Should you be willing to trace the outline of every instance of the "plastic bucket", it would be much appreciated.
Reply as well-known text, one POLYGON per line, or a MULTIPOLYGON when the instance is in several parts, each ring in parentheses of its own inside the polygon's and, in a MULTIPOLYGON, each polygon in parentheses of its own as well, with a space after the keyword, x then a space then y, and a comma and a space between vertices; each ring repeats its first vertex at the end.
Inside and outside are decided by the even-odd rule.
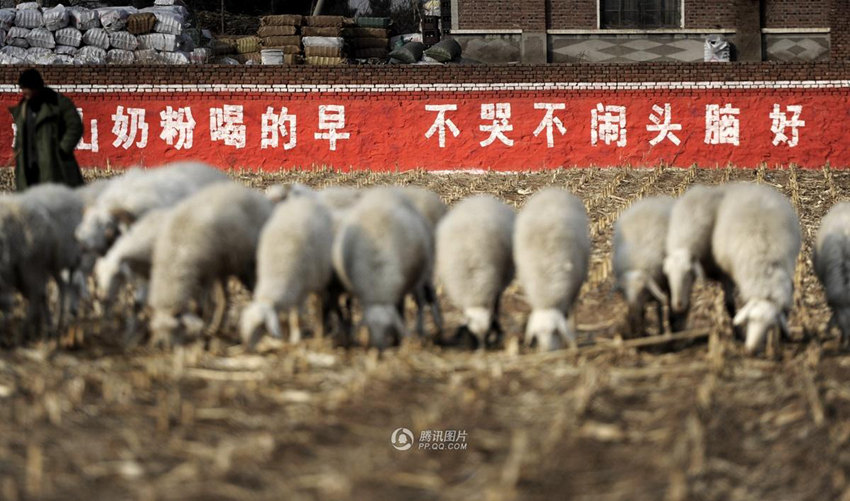
POLYGON ((282 50, 278 49, 265 49, 261 51, 261 61, 263 65, 279 65, 284 64, 284 54, 282 50))

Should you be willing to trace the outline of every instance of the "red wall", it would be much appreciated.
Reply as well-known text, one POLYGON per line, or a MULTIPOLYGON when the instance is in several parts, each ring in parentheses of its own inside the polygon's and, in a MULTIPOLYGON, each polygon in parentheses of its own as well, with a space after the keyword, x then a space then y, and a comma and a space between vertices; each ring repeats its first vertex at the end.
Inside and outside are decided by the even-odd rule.
MULTIPOLYGON (((553 168, 561 166, 617 165, 648 166, 665 163, 677 166, 732 164, 749 168, 763 162, 818 167, 828 161, 835 166, 850 165, 850 146, 844 127, 850 117, 850 91, 839 84, 821 84, 808 88, 770 88, 761 87, 698 89, 691 85, 671 84, 653 88, 638 83, 625 90, 601 90, 604 85, 546 90, 542 84, 516 84, 513 88, 495 89, 491 85, 467 90, 428 89, 378 92, 234 92, 230 89, 216 93, 147 93, 141 92, 67 93, 84 112, 86 127, 85 144, 92 143, 91 119, 97 121, 97 152, 78 150, 78 160, 87 167, 153 165, 182 158, 200 159, 225 168, 274 169, 293 167, 329 166, 337 168, 454 170, 470 168, 504 170, 553 168), (739 144, 706 144, 706 105, 728 103, 739 110, 739 144), (592 143, 591 113, 599 104, 625 106, 625 145, 592 143), (211 138, 210 109, 228 104, 242 106, 245 143, 242 147, 211 138), (163 140, 160 112, 166 108, 190 107, 195 123, 191 148, 179 149, 163 140), (262 116, 270 106, 278 113, 283 106, 296 118, 296 146, 287 150, 283 146, 289 137, 281 137, 278 147, 262 148, 262 116), (776 103, 783 112, 790 105, 801 105, 798 145, 773 144, 771 111, 776 103), (350 134, 331 150, 328 140, 315 139, 319 129, 319 106, 338 105, 345 107, 345 127, 338 132, 350 134), (497 140, 488 146, 480 145, 490 134, 480 127, 493 124, 493 119, 482 119, 482 104, 510 103, 511 112, 505 136, 514 142, 511 147, 497 140), (132 144, 115 144, 121 132, 121 118, 114 118, 118 106, 144 109, 148 140, 140 148, 141 128, 132 144), (666 139, 653 146, 649 142, 657 134, 647 130, 653 105, 663 106, 670 103, 672 124, 680 124, 682 129, 674 132, 681 144, 666 139), (452 104, 458 108, 445 114, 459 129, 457 138, 446 128, 445 147, 440 148, 438 134, 425 137, 438 115, 425 106, 452 104), (563 134, 553 128, 553 147, 548 147, 545 132, 534 134, 546 112, 534 103, 562 103, 565 109, 554 112, 567 131, 563 134)), ((11 116, 0 117, 3 144, 12 144, 11 116)), ((2 164, 12 164, 12 149, 2 149, 2 164)), ((2 94, 4 105, 13 104, 16 94, 2 94)))

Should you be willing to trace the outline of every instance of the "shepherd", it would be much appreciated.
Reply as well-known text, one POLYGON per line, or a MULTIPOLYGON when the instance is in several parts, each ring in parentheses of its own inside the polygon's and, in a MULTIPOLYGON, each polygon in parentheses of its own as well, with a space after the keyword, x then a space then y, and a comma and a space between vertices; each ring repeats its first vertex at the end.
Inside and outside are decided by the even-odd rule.
POLYGON ((16 189, 21 192, 36 184, 47 183, 59 183, 74 187, 84 183, 80 168, 74 156, 74 151, 83 134, 83 126, 81 118, 73 102, 68 98, 46 86, 39 72, 34 69, 27 69, 20 74, 19 83, 22 93, 22 98, 18 105, 10 108, 17 131, 14 143, 16 189))

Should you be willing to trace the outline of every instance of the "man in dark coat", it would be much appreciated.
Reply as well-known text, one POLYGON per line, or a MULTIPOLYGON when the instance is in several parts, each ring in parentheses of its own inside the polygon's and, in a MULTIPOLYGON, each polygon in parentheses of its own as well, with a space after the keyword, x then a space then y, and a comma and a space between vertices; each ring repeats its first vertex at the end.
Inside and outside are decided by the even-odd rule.
POLYGON ((72 187, 84 184, 82 174, 74 156, 74 151, 83 134, 83 124, 75 106, 70 99, 45 86, 41 76, 37 70, 31 68, 21 73, 19 83, 23 96, 17 106, 10 108, 17 130, 14 148, 16 162, 15 173, 17 191, 22 191, 34 185, 42 183, 61 183, 72 187))

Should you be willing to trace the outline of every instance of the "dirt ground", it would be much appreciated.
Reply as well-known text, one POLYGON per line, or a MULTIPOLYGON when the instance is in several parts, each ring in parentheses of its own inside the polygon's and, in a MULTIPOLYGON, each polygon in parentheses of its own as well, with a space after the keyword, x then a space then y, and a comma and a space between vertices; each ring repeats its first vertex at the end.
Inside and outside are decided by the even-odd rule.
MULTIPOLYGON (((819 221, 832 204, 850 196, 850 172, 815 170, 658 169, 583 169, 509 175, 336 173, 327 171, 274 174, 234 173, 239 180, 257 187, 274 182, 300 181, 317 187, 332 184, 418 184, 435 190, 449 203, 474 193, 493 193, 518 207, 541 186, 563 186, 583 197, 591 217, 594 248, 591 277, 581 295, 577 315, 583 346, 576 351, 531 354, 517 344, 528 310, 516 284, 507 291, 502 321, 510 336, 503 351, 481 353, 446 350, 411 341, 382 355, 360 348, 347 351, 313 338, 298 346, 271 346, 249 355, 233 342, 235 315, 231 315, 229 334, 206 350, 190 347, 166 351, 144 347, 122 350, 113 321, 89 320, 84 345, 74 349, 54 349, 41 345, 0 352, 0 500, 240 500, 244 499, 497 500, 526 499, 663 500, 850 500, 850 359, 825 330, 828 316, 822 293, 811 270, 811 243, 819 221), (772 184, 793 198, 804 227, 804 252, 800 260, 791 325, 794 342, 785 344, 775 357, 748 358, 730 338, 716 286, 699 286, 690 325, 711 332, 708 341, 640 350, 616 339, 625 310, 621 298, 611 294, 610 239, 615 216, 634 200, 656 194, 680 194, 692 183, 715 183, 742 178, 772 184), (424 431, 462 431, 466 450, 419 450, 424 431), (398 427, 411 430, 415 442, 410 450, 395 450, 390 437, 398 427)), ((458 324, 458 312, 443 301, 449 331, 458 324)), ((4 168, 0 181, 8 190, 12 174, 4 168)))

